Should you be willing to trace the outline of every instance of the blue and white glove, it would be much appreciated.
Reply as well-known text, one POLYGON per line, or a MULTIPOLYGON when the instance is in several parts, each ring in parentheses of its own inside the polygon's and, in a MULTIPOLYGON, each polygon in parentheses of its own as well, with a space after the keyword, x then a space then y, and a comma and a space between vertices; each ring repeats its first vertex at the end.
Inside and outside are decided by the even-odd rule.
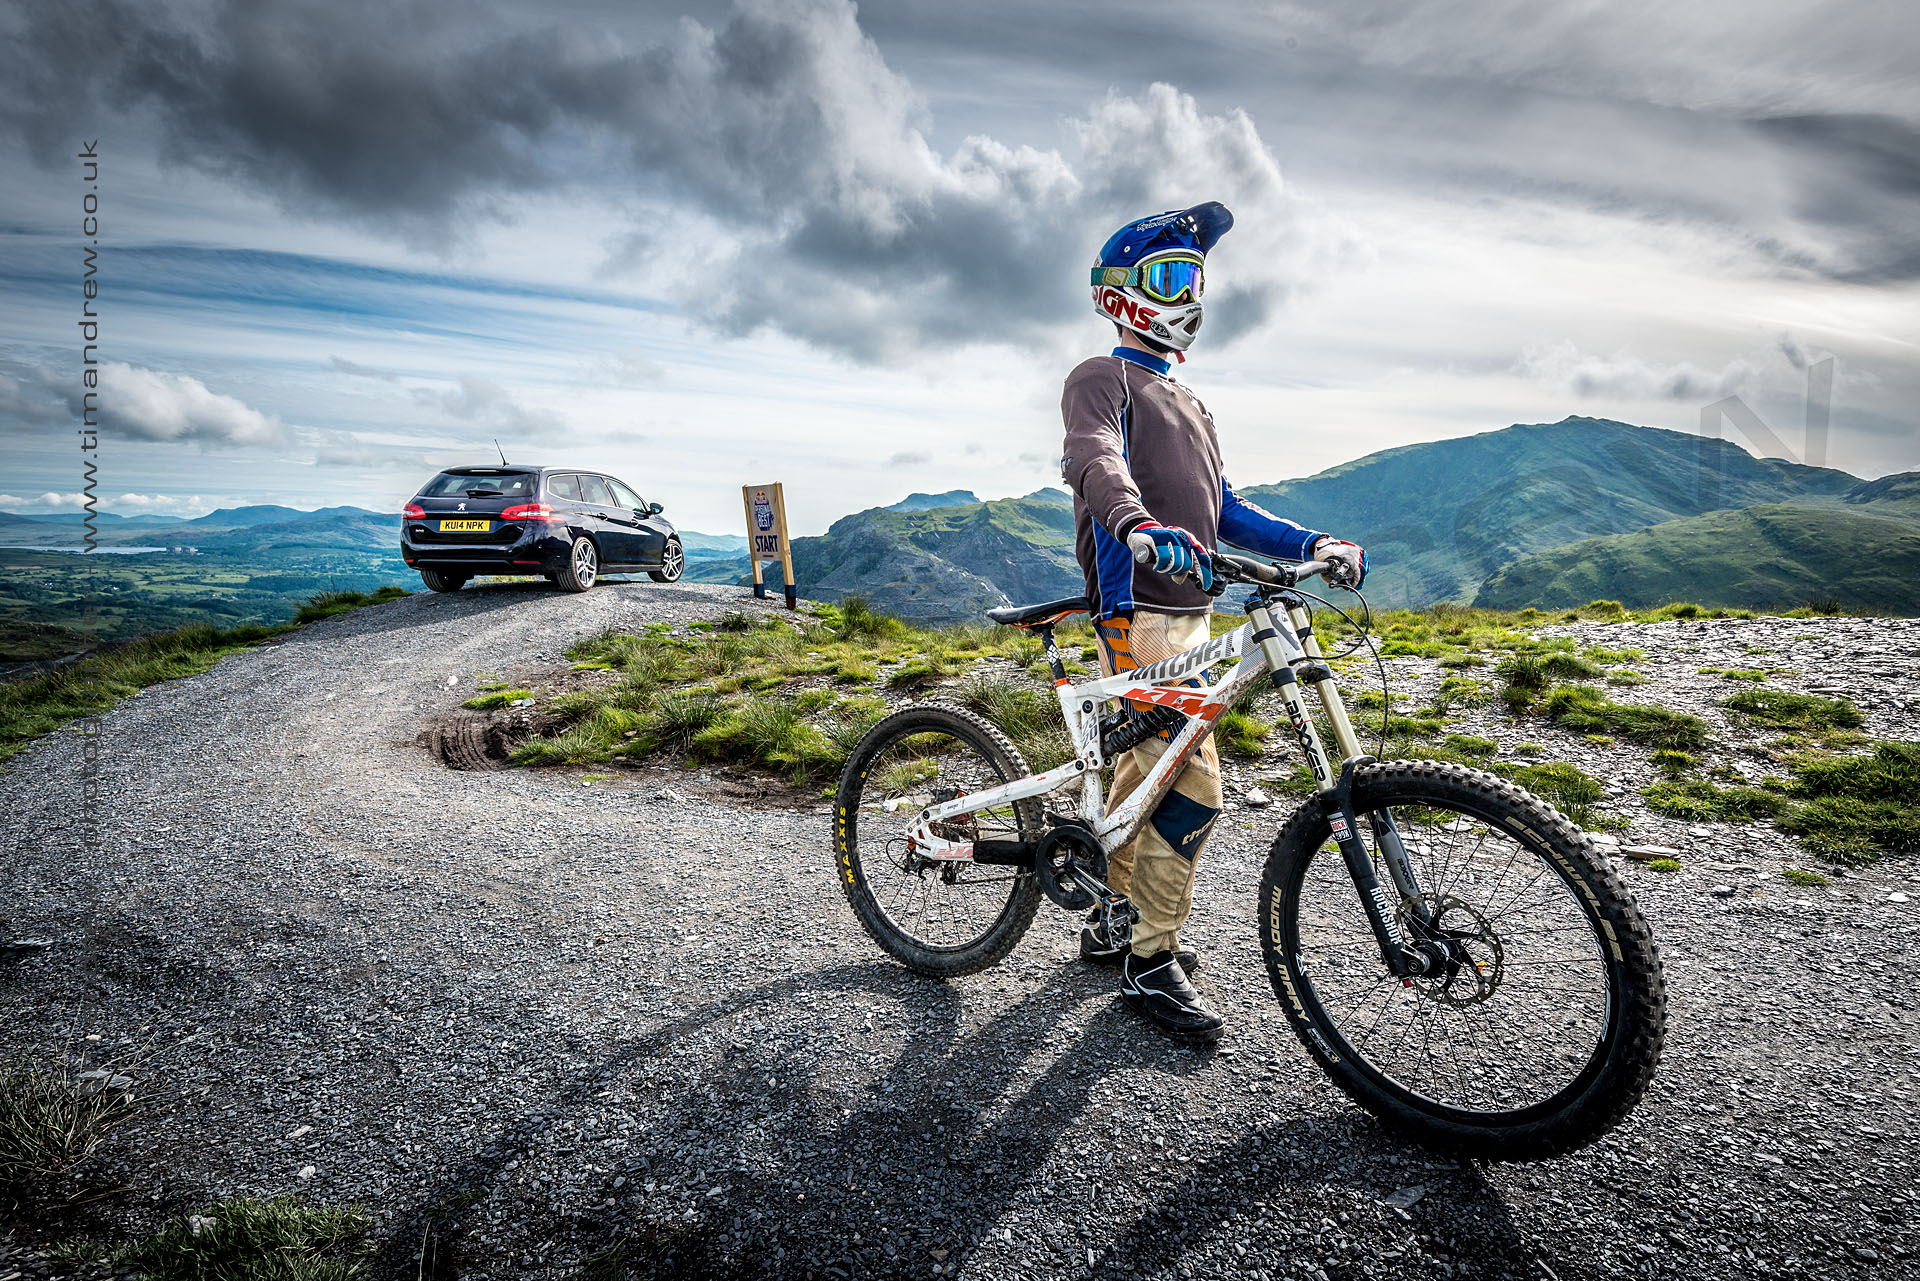
POLYGON ((1136 562, 1148 566, 1158 573, 1175 578, 1193 578, 1203 591, 1212 591, 1213 575, 1210 555, 1189 532, 1177 526, 1171 527, 1149 522, 1135 527, 1126 540, 1136 562))
POLYGON ((1331 577, 1339 585, 1357 590, 1362 584, 1370 567, 1370 562, 1363 548, 1351 542, 1328 537, 1316 542, 1312 554, 1314 559, 1328 562, 1333 568, 1331 577))

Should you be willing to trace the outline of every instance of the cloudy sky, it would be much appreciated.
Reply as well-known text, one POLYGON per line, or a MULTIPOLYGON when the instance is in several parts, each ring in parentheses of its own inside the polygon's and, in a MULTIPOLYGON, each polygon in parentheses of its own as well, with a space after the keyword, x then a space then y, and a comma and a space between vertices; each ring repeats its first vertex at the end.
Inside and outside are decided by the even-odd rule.
POLYGON ((84 142, 97 139, 106 506, 187 514, 249 501, 396 508, 436 466, 490 457, 603 465, 692 528, 732 530, 742 481, 785 480, 797 533, 915 489, 1019 494, 1056 481, 1059 383, 1074 361, 1113 342, 1089 302, 1085 265, 1113 227, 1141 214, 1218 198, 1238 219, 1211 259, 1208 323, 1182 375, 1210 404, 1238 484, 1301 476, 1383 447, 1583 414, 1696 431, 1704 404, 1736 394, 1798 454, 1809 361, 1836 358, 1829 463, 1868 476, 1920 467, 1920 41, 1902 4, 1507 0, 1183 5, 1028 0, 746 0, 731 7, 584 0, 568 3, 8 0, 0 4, 0 431, 0 508, 43 512, 75 501, 84 142))

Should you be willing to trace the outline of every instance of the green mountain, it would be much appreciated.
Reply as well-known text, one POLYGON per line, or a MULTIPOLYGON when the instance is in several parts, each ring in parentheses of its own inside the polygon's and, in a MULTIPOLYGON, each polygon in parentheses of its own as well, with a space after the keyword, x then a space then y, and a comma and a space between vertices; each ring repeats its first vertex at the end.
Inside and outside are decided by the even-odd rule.
POLYGON ((1591 539, 1522 558, 1495 572, 1480 589, 1474 604, 1492 608, 1568 608, 1596 599, 1617 599, 1631 607, 1647 607, 1682 599, 1720 607, 1791 607, 1815 600, 1832 600, 1849 609, 1875 608, 1908 615, 1920 614, 1920 472, 1910 472, 1856 485, 1838 498, 1765 504, 1663 522, 1635 532, 1591 539))
POLYGON ((794 540, 795 577, 803 595, 827 600, 858 592, 889 612, 922 621, 960 621, 1012 600, 1042 600, 1077 594, 1085 587, 1074 557, 1072 507, 1045 495, 912 511, 878 508, 841 518, 824 535, 794 540))
MULTIPOLYGON (((1601 535, 1622 533, 1726 508, 1792 500, 1836 498, 1862 482, 1845 472, 1756 458, 1730 442, 1599 419, 1571 418, 1383 451, 1301 480, 1242 489, 1242 494, 1278 515, 1364 543, 1375 560, 1368 596, 1378 604, 1418 606, 1473 597, 1489 574, 1519 558, 1601 535)), ((1073 558, 1070 498, 1059 490, 1043 489, 1025 497, 904 512, 901 504, 846 516, 821 537, 795 539, 796 578, 803 594, 829 599, 854 591, 905 617, 931 621, 966 619, 995 604, 1077 594, 1083 583, 1073 558)), ((738 581, 745 562, 711 562, 693 571, 709 581, 738 581)))
POLYGON ((888 506, 886 510, 901 512, 913 512, 977 504, 982 501, 970 490, 956 489, 937 494, 918 492, 911 493, 904 499, 888 506))
POLYGON ((1554 424, 1517 425, 1484 434, 1388 449, 1301 480, 1242 489, 1240 493, 1278 515, 1361 542, 1377 567, 1369 578, 1369 598, 1382 605, 1413 606, 1472 598, 1487 575, 1518 558, 1600 535, 1620 533, 1716 510, 1815 496, 1837 496, 1860 481, 1846 472, 1754 457, 1731 442, 1601 419, 1571 417, 1554 424))

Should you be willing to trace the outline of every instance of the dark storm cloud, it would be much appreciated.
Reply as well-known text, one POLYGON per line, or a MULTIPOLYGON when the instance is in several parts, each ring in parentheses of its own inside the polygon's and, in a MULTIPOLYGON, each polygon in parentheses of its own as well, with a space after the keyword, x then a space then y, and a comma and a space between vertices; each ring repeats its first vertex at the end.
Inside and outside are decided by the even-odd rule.
POLYGON ((1794 173, 1794 212, 1805 221, 1829 230, 1837 240, 1834 252, 1815 266, 1836 278, 1862 283, 1899 282, 1920 279, 1920 217, 1916 217, 1916 200, 1920 198, 1920 128, 1888 116, 1830 115, 1779 117, 1753 121, 1753 129, 1782 147, 1784 165, 1794 173))
POLYGON ((1536 0, 1345 0, 1167 11, 1082 0, 1035 6, 1022 0, 980 0, 963 7, 873 1, 862 7, 862 23, 922 79, 941 77, 945 91, 966 96, 965 79, 980 74, 992 88, 978 96, 983 111, 1041 85, 1130 83, 1157 77, 1248 108, 1296 173, 1474 199, 1515 195, 1542 204, 1640 219, 1650 230, 1682 223, 1769 259, 1779 271, 1863 282, 1910 280, 1920 269, 1920 220, 1911 216, 1913 169, 1920 164, 1920 82, 1910 70, 1920 56, 1920 31, 1909 6, 1773 0, 1543 4, 1536 0))
POLYGON ((635 42, 606 29, 525 25, 459 0, 407 4, 219 3, 201 11, 93 0, 86 6, 39 10, 9 47, 7 114, 48 164, 65 152, 77 95, 132 116, 151 114, 168 155, 268 192, 295 211, 349 219, 422 242, 506 210, 503 198, 526 191, 581 187, 637 213, 618 266, 656 280, 664 258, 679 279, 674 300, 730 333, 771 327, 865 359, 936 341, 1033 338, 1090 305, 1076 270, 1121 220, 1205 199, 1223 199, 1264 228, 1266 240, 1218 295, 1215 340, 1249 329, 1343 251, 1342 240, 1284 193, 1276 161, 1245 114, 1207 115, 1169 86, 1103 100, 1070 126, 1071 155, 971 136, 943 155, 928 144, 926 108, 861 30, 848 0, 746 0, 712 28, 686 19, 635 42), (105 34, 100 48, 71 40, 76 24, 105 34))

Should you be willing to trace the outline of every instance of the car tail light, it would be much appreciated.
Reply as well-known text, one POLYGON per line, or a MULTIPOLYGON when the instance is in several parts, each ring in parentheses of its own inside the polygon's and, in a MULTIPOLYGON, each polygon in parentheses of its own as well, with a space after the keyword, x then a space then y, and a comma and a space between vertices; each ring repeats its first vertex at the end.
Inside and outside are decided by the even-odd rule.
POLYGON ((426 514, 423 507, 417 504, 409 503, 403 507, 403 517, 407 519, 423 519, 426 514))
POLYGON ((511 506, 501 512, 499 518, 504 521, 535 521, 546 522, 558 519, 557 513, 550 505, 536 502, 511 506))

